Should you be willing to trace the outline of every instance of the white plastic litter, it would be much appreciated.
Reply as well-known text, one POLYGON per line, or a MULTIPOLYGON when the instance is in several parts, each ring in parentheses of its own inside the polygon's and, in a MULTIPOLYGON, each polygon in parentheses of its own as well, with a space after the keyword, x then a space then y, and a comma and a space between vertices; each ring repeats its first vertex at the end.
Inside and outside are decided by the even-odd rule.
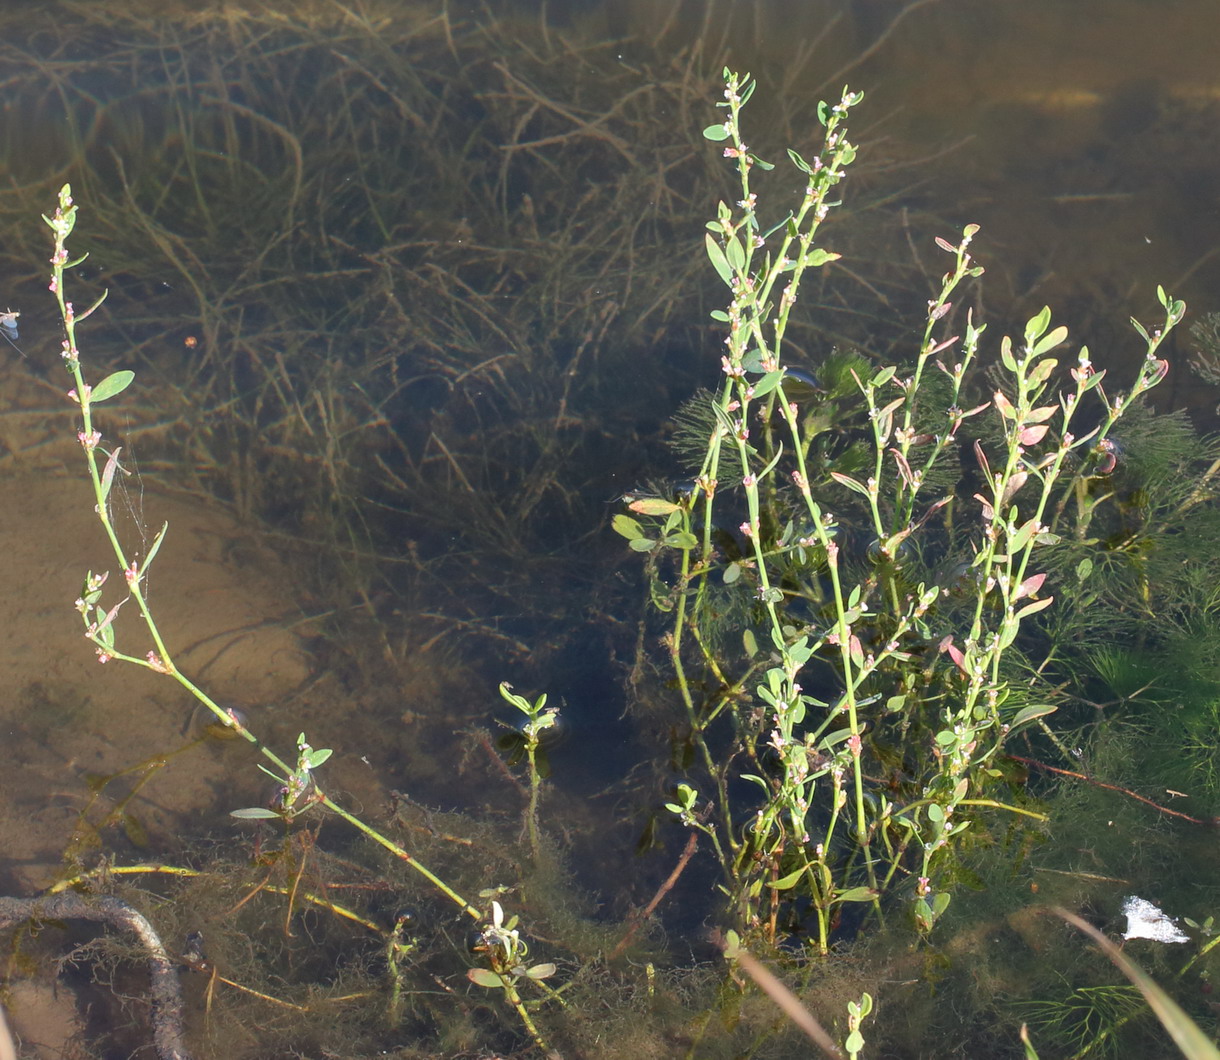
POLYGON ((1128 895, 1123 902, 1122 911, 1127 918, 1128 925, 1123 937, 1126 940, 1143 938, 1164 943, 1184 943, 1190 941, 1189 937, 1178 928, 1176 922, 1156 906, 1142 898, 1128 895))

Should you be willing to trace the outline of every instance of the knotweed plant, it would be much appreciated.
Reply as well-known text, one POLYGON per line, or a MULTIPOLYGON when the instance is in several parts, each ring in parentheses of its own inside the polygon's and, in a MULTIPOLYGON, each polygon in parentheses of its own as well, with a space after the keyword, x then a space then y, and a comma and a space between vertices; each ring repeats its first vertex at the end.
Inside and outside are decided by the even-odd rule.
POLYGON ((958 241, 936 240, 949 262, 909 363, 883 365, 837 350, 813 366, 796 363, 788 334, 806 274, 837 259, 817 241, 839 185, 856 155, 845 123, 863 95, 845 90, 837 104, 819 106, 824 146, 812 161, 788 151, 805 189, 793 211, 765 219, 756 175, 774 169, 747 146, 739 119, 756 83, 726 69, 722 121, 703 130, 733 164, 741 195, 707 224, 706 251, 729 299, 713 316, 725 329, 720 386, 685 410, 686 422, 705 424, 690 486, 667 496, 633 496, 614 527, 648 558, 652 600, 666 616, 665 642, 700 775, 680 783, 668 809, 706 836, 715 852, 734 918, 770 938, 795 929, 825 953, 845 903, 863 903, 881 917, 900 893, 920 930, 929 931, 950 903, 944 871, 955 849, 987 811, 1040 816, 997 796, 997 761, 1007 736, 1053 711, 1012 681, 1012 663, 1023 656, 1021 627, 1055 600, 1038 552, 1060 538, 1050 530, 1051 513, 1068 511, 1086 526, 1099 493, 1090 485, 1114 467, 1110 429, 1131 404, 1161 381, 1168 367, 1156 351, 1186 307, 1158 289, 1164 321, 1150 330, 1133 321, 1145 353, 1128 393, 1108 395, 1086 347, 1064 359, 1068 331, 1045 308, 989 356, 983 352, 985 325, 954 311, 955 293, 984 271, 969 251, 978 226, 967 226, 958 241), (994 360, 981 388, 978 367, 994 360))
MULTIPOLYGON (((554 965, 525 966, 520 960, 528 951, 512 916, 506 923, 504 909, 494 900, 481 910, 399 845, 330 798, 318 780, 317 771, 330 757, 331 749, 313 749, 302 732, 298 738, 294 765, 287 762, 266 746, 247 728, 241 712, 225 709, 177 667, 147 601, 143 586, 168 528, 163 525, 142 560, 129 555, 111 520, 109 498, 121 468, 121 448, 106 449, 94 418, 95 406, 120 394, 133 382, 134 372, 119 370, 92 386, 86 382, 76 335, 77 326, 100 306, 105 295, 79 315, 65 293, 65 273, 85 259, 70 260, 66 244, 78 216, 69 185, 63 185, 54 215, 45 218, 55 237, 50 289, 57 300, 65 332, 61 354, 75 385, 68 395, 79 410, 78 439, 84 451, 97 515, 122 574, 121 596, 114 604, 102 603, 108 584, 108 574, 88 573, 76 607, 84 622, 85 635, 102 663, 114 661, 138 666, 172 678, 225 727, 255 745, 271 766, 259 766, 278 782, 273 806, 234 809, 233 817, 280 820, 287 829, 295 817, 318 806, 338 816, 414 870, 431 887, 479 925, 480 946, 474 951, 486 957, 486 966, 469 969, 470 982, 501 989, 535 1044, 545 1052, 547 1047, 515 985, 521 980, 536 982, 554 972, 554 965), (135 609, 154 647, 141 656, 124 648, 129 635, 120 636, 119 619, 124 608, 135 609)), ((554 712, 542 713, 545 697, 527 712, 538 732, 554 721, 554 712)), ((397 925, 388 933, 392 947, 401 928, 397 925)))

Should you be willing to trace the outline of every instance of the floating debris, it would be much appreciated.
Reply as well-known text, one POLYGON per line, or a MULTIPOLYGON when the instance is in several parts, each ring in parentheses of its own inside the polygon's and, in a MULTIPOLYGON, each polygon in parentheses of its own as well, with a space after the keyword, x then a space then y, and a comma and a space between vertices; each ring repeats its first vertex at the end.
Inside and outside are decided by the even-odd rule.
POLYGON ((1178 928, 1175 921, 1153 904, 1144 899, 1129 895, 1123 902, 1122 911, 1128 920, 1127 929, 1123 936, 1124 940, 1143 938, 1165 943, 1184 943, 1190 941, 1189 937, 1178 928))
POLYGON ((17 318, 21 315, 19 311, 14 311, 7 309, 2 313, 0 313, 0 333, 11 342, 15 343, 19 336, 17 322, 17 318))

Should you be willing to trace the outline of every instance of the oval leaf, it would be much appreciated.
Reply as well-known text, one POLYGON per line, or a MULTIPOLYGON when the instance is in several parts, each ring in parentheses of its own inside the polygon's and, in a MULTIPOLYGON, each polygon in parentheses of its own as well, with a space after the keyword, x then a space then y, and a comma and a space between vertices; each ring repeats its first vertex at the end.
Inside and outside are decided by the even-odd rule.
POLYGON ((313 769, 317 768, 323 764, 330 758, 333 753, 333 749, 321 749, 310 752, 307 758, 308 768, 313 769))
POLYGON ((638 499, 628 505, 629 509, 639 514, 653 516, 667 515, 680 510, 680 506, 662 498, 652 497, 638 499))
POLYGON ((630 540, 644 537, 644 530, 640 523, 621 513, 614 516, 612 526, 615 532, 630 540))
POLYGON ((870 496, 868 488, 861 483, 853 479, 846 475, 836 472, 830 472, 831 476, 833 480, 850 489, 866 497, 870 496))
POLYGON ((241 819, 278 819, 282 816, 266 807, 249 807, 231 811, 230 816, 241 819))
POLYGON ((502 988, 503 982, 499 975, 485 968, 470 968, 467 973, 467 977, 471 982, 489 989, 502 988))
POLYGON ((1057 710, 1057 706, 1046 704, 1027 705, 1019 711, 1009 723, 1010 731, 1025 723, 1050 714, 1057 710))
POLYGON ((807 868, 803 867, 777 880, 768 883, 767 885, 776 890, 785 890, 790 889, 796 885, 805 874, 807 868))
POLYGON ((1025 606, 1018 610, 1014 616, 1015 620, 1020 620, 1045 608, 1050 606, 1054 602, 1054 597, 1046 597, 1046 598, 1036 601, 1025 606))
POLYGON ((841 902, 871 902, 879 896, 879 892, 872 888, 865 886, 859 886, 836 893, 835 898, 841 902))
POLYGON ((709 259, 723 282, 727 285, 731 285, 733 275, 732 270, 722 248, 709 233, 705 238, 705 246, 709 259))
POLYGON ((101 402, 118 395, 129 386, 134 379, 134 372, 127 370, 122 370, 112 374, 101 381, 96 387, 92 388, 90 399, 92 403, 101 402))

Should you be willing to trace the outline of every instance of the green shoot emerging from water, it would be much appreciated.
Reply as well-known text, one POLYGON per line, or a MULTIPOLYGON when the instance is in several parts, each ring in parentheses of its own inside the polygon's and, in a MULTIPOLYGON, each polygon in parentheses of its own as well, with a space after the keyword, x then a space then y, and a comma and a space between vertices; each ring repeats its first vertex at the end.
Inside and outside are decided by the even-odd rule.
POLYGON ((865 903, 879 917, 887 894, 905 896, 914 924, 929 932, 950 903, 948 888, 937 881, 962 836, 988 808, 1039 820, 1033 810, 994 797, 1005 738, 1055 710, 1014 683, 1009 658, 1018 657, 1021 627, 1055 600, 1038 554, 1068 530, 1081 541, 1099 499, 1089 487, 1113 452, 1108 433, 1127 407, 1160 382, 1168 367, 1156 350, 1185 313, 1183 304, 1158 291, 1164 321, 1153 329, 1134 324, 1145 348, 1131 391, 1110 397, 1083 346, 1066 365, 1054 354, 1068 339, 1046 308, 1027 322, 1020 342, 1003 337, 986 391, 974 392, 984 328, 968 311, 950 333, 956 290, 983 273, 969 251, 978 226, 968 225, 958 241, 936 240, 950 260, 910 363, 883 366, 837 352, 812 369, 793 364, 786 338, 806 271, 825 267, 839 256, 816 244, 834 192, 856 155, 844 124, 862 94, 845 91, 838 103, 818 108, 826 137, 813 161, 788 153, 805 186, 795 210, 764 222, 755 171, 773 169, 747 147, 739 119, 755 82, 725 70, 724 121, 703 131, 735 166, 741 198, 720 205, 706 235, 706 254, 728 291, 728 305, 711 316, 726 327, 720 390, 708 400, 704 451, 694 467, 694 489, 675 497, 633 496, 614 528, 648 557, 653 600, 668 617, 667 645, 702 781, 681 784, 668 809, 712 840, 735 921, 774 940, 795 922, 823 954, 847 903, 865 903), (831 376, 847 377, 857 397, 850 407, 831 376), (733 740, 712 733, 730 721, 733 740))
POLYGON ((523 722, 518 730, 526 756, 530 783, 526 822, 531 851, 535 859, 539 857, 540 846, 538 828, 538 803, 541 785, 541 775, 539 757, 547 734, 555 730, 559 723, 559 713, 557 708, 546 708, 547 696, 544 692, 532 704, 524 698, 512 692, 509 684, 501 683, 499 690, 502 697, 523 714, 523 722))
MULTIPOLYGON (((94 420, 94 406, 123 392, 135 378, 131 371, 118 371, 92 387, 85 381, 75 327, 97 309, 103 298, 79 316, 65 296, 65 273, 85 259, 70 260, 66 244, 75 226, 77 210, 68 185, 63 186, 55 214, 44 218, 55 236, 50 289, 57 299, 65 332, 61 353, 75 385, 68 395, 79 409, 80 427, 76 435, 84 451, 93 491, 94 508, 124 576, 126 595, 109 608, 101 602, 109 576, 88 572, 76 608, 84 620, 85 633, 102 664, 113 660, 133 664, 173 678, 226 727, 256 746, 273 768, 262 767, 279 785, 274 806, 239 809, 232 815, 246 819, 280 818, 286 823, 315 805, 334 813, 411 868, 468 917, 480 923, 487 921, 480 937, 487 940, 492 972, 536 1045, 545 1046, 514 988, 525 946, 516 929, 516 917, 506 925, 502 908, 494 902, 489 918, 406 850, 331 799, 320 785, 315 772, 332 756, 330 749, 314 750, 301 732, 297 742, 296 764, 290 765, 263 744, 247 728, 239 712, 224 709, 177 668, 142 591, 145 579, 168 528, 163 525, 142 563, 129 558, 110 518, 109 497, 119 465, 120 449, 106 452, 94 420), (123 606, 133 602, 155 647, 142 656, 124 651, 116 623, 123 606)), ((543 699, 526 713, 538 733, 548 724, 543 699)), ((537 966, 520 973, 532 979, 551 973, 553 966, 537 966)))

